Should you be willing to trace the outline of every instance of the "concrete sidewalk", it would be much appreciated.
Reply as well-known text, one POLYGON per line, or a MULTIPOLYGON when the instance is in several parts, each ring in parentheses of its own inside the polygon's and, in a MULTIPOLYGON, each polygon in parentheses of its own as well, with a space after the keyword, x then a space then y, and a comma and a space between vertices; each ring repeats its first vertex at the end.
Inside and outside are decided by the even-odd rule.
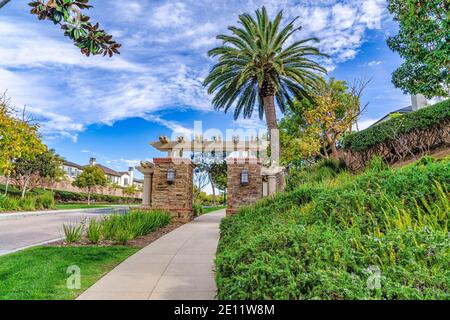
POLYGON ((219 238, 219 225, 221 220, 225 215, 225 209, 216 212, 204 215, 162 237, 126 260, 77 298, 81 300, 124 300, 128 299, 135 300, 163 300, 192 299, 210 300, 215 298, 216 288, 213 271, 215 255, 219 238))

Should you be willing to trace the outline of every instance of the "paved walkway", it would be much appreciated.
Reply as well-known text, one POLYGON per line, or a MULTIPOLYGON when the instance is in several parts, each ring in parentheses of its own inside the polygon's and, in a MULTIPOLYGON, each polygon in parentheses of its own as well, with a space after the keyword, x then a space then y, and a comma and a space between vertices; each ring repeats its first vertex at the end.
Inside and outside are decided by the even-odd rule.
POLYGON ((204 215, 162 237, 126 260, 77 298, 83 300, 180 300, 189 299, 211 300, 215 298, 216 288, 213 271, 215 255, 219 238, 219 225, 221 220, 225 215, 225 209, 204 215))

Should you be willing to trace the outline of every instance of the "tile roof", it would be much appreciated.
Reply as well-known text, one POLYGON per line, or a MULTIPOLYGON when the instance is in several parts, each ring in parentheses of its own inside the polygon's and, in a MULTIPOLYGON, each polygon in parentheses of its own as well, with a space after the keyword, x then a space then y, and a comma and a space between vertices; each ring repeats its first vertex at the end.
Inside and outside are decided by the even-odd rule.
POLYGON ((64 160, 63 165, 70 167, 72 167, 82 170, 83 168, 83 166, 77 164, 66 160, 64 160))
MULTIPOLYGON (((100 164, 95 164, 95 166, 99 168, 107 175, 121 177, 123 174, 112 169, 107 167, 100 164)), ((85 167, 89 166, 90 165, 86 165, 85 167)))

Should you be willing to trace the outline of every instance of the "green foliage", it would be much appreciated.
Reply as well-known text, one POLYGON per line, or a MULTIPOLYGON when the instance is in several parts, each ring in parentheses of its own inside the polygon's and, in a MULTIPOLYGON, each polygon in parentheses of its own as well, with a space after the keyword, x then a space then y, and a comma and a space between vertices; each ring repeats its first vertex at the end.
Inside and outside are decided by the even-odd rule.
POLYGON ((434 96, 448 96, 450 83, 450 18, 450 2, 443 0, 388 0, 388 7, 393 16, 394 20, 399 23, 399 33, 386 41, 393 51, 398 52, 405 61, 393 74, 392 80, 396 87, 413 94, 424 94, 430 98, 434 96))
POLYGON ((83 233, 84 226, 81 224, 63 224, 63 230, 65 235, 66 241, 66 242, 70 244, 75 243, 80 241, 83 233))
POLYGON ((122 46, 113 40, 112 36, 107 34, 104 30, 101 30, 98 23, 94 25, 89 21, 90 17, 81 14, 81 10, 88 9, 92 7, 88 4, 88 0, 55 0, 47 3, 43 0, 29 2, 29 4, 32 8, 31 13, 37 15, 39 20, 49 20, 56 24, 60 24, 65 36, 69 37, 85 56, 102 54, 111 57, 115 54, 119 54, 118 49, 122 46))
POLYGON ((204 212, 203 206, 200 204, 194 204, 193 206, 193 210, 194 216, 199 216, 203 214, 204 212))
POLYGON ((54 209, 55 205, 54 194, 50 192, 44 192, 40 194, 30 194, 23 198, 19 198, 15 196, 0 196, 0 211, 31 211, 47 209, 54 209))
POLYGON ((387 169, 388 167, 388 166, 383 160, 380 156, 376 156, 372 157, 369 163, 366 168, 366 170, 371 171, 379 172, 387 169))
POLYGON ((318 162, 308 166, 303 166, 301 170, 292 169, 289 174, 286 180, 286 186, 287 190, 292 190, 296 189, 299 185, 318 182, 322 182, 328 180, 337 176, 337 175, 345 170, 345 163, 339 160, 329 159, 325 159, 318 162))
POLYGON ((74 186, 81 188, 85 188, 89 189, 93 187, 100 186, 104 186, 107 184, 107 180, 103 171, 99 168, 95 166, 89 166, 84 168, 83 172, 79 175, 77 177, 73 183, 74 186))
POLYGON ((102 229, 100 223, 95 219, 91 219, 90 222, 87 227, 86 233, 86 237, 89 241, 90 243, 94 244, 94 245, 99 243, 101 239, 102 231, 102 229))
POLYGON ((168 213, 157 211, 133 210, 129 214, 121 215, 112 215, 104 217, 100 222, 102 233, 102 237, 107 240, 115 241, 123 244, 133 239, 150 233, 170 223, 172 218, 168 213))
POLYGON ((64 174, 61 168, 63 161, 61 157, 55 153, 55 151, 51 149, 29 158, 19 158, 14 161, 15 170, 10 176, 14 185, 22 192, 23 197, 27 191, 35 188, 43 182, 51 182, 63 176, 64 174))
POLYGON ((281 193, 272 198, 262 200, 254 206, 241 209, 237 215, 223 220, 221 227, 221 237, 216 262, 218 293, 218 299, 446 299, 449 294, 450 275, 448 271, 450 244, 448 234, 450 170, 450 159, 440 161, 415 163, 400 169, 369 170, 358 176, 351 176, 345 172, 327 180, 309 181, 288 192, 281 193), (381 288, 373 290, 366 286, 374 268, 379 269, 381 288))
POLYGON ((307 160, 312 161, 318 158, 327 158, 331 157, 338 159, 340 156, 337 146, 343 135, 348 132, 366 106, 361 106, 360 97, 368 82, 366 81, 358 81, 350 88, 346 82, 331 78, 328 82, 324 82, 310 94, 313 99, 307 100, 295 101, 292 107, 281 121, 279 126, 281 133, 281 160, 284 165, 298 165, 307 160))
POLYGON ((87 189, 88 193, 88 202, 90 205, 91 197, 91 192, 92 188, 99 186, 106 186, 107 182, 107 179, 103 171, 99 167, 95 166, 89 166, 84 168, 83 172, 79 175, 76 178, 73 182, 73 185, 79 188, 83 188, 87 189))
POLYGON ((365 151, 376 145, 392 139, 402 134, 406 134, 414 130, 426 128, 436 125, 442 122, 450 120, 450 99, 405 115, 400 117, 396 117, 359 132, 354 133, 345 137, 343 143, 344 149, 355 151, 365 151))
MULTIPOLYGON (((55 190, 55 198, 58 203, 69 203, 86 202, 88 199, 88 194, 84 193, 71 192, 67 191, 55 190)), ((130 198, 114 196, 98 194, 91 194, 90 198, 94 201, 100 203, 122 204, 135 203, 141 203, 142 200, 138 198, 130 198)))
POLYGON ((325 69, 308 57, 313 56, 323 56, 317 48, 305 45, 309 42, 318 40, 313 38, 290 42, 294 33, 302 28, 295 26, 296 18, 284 27, 280 26, 284 14, 280 11, 271 22, 265 7, 256 10, 256 19, 249 14, 243 14, 239 16, 239 27, 232 26, 228 28, 233 35, 220 35, 216 38, 223 41, 223 45, 213 49, 207 54, 211 57, 218 57, 219 61, 213 68, 204 83, 208 88, 208 94, 216 93, 212 103, 216 109, 223 109, 227 111, 235 104, 234 115, 235 119, 242 115, 246 118, 250 118, 256 105, 258 105, 260 119, 264 116, 264 111, 275 113, 273 97, 276 96, 276 101, 281 111, 286 111, 286 104, 291 104, 293 96, 299 99, 304 98, 309 90, 322 81, 316 72, 326 73, 325 69), (272 97, 271 105, 264 105, 262 100, 266 97, 272 97))
POLYGON ((8 175, 14 172, 14 159, 23 158, 31 159, 45 151, 46 149, 41 140, 41 137, 38 132, 38 126, 29 123, 18 118, 14 108, 10 106, 10 102, 3 93, 0 97, 0 138, 0 174, 4 175, 8 175))

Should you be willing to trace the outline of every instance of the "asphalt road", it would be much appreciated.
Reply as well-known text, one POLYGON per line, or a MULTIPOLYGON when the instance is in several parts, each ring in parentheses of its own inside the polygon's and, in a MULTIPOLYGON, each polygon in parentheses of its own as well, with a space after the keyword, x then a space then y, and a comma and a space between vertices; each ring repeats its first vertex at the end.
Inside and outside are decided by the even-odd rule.
POLYGON ((7 217, 0 217, 0 255, 16 251, 23 248, 42 244, 49 241, 58 240, 64 237, 63 224, 74 223, 78 223, 84 219, 97 218, 107 213, 91 213, 79 211, 67 213, 59 213, 55 212, 50 214, 7 217))

